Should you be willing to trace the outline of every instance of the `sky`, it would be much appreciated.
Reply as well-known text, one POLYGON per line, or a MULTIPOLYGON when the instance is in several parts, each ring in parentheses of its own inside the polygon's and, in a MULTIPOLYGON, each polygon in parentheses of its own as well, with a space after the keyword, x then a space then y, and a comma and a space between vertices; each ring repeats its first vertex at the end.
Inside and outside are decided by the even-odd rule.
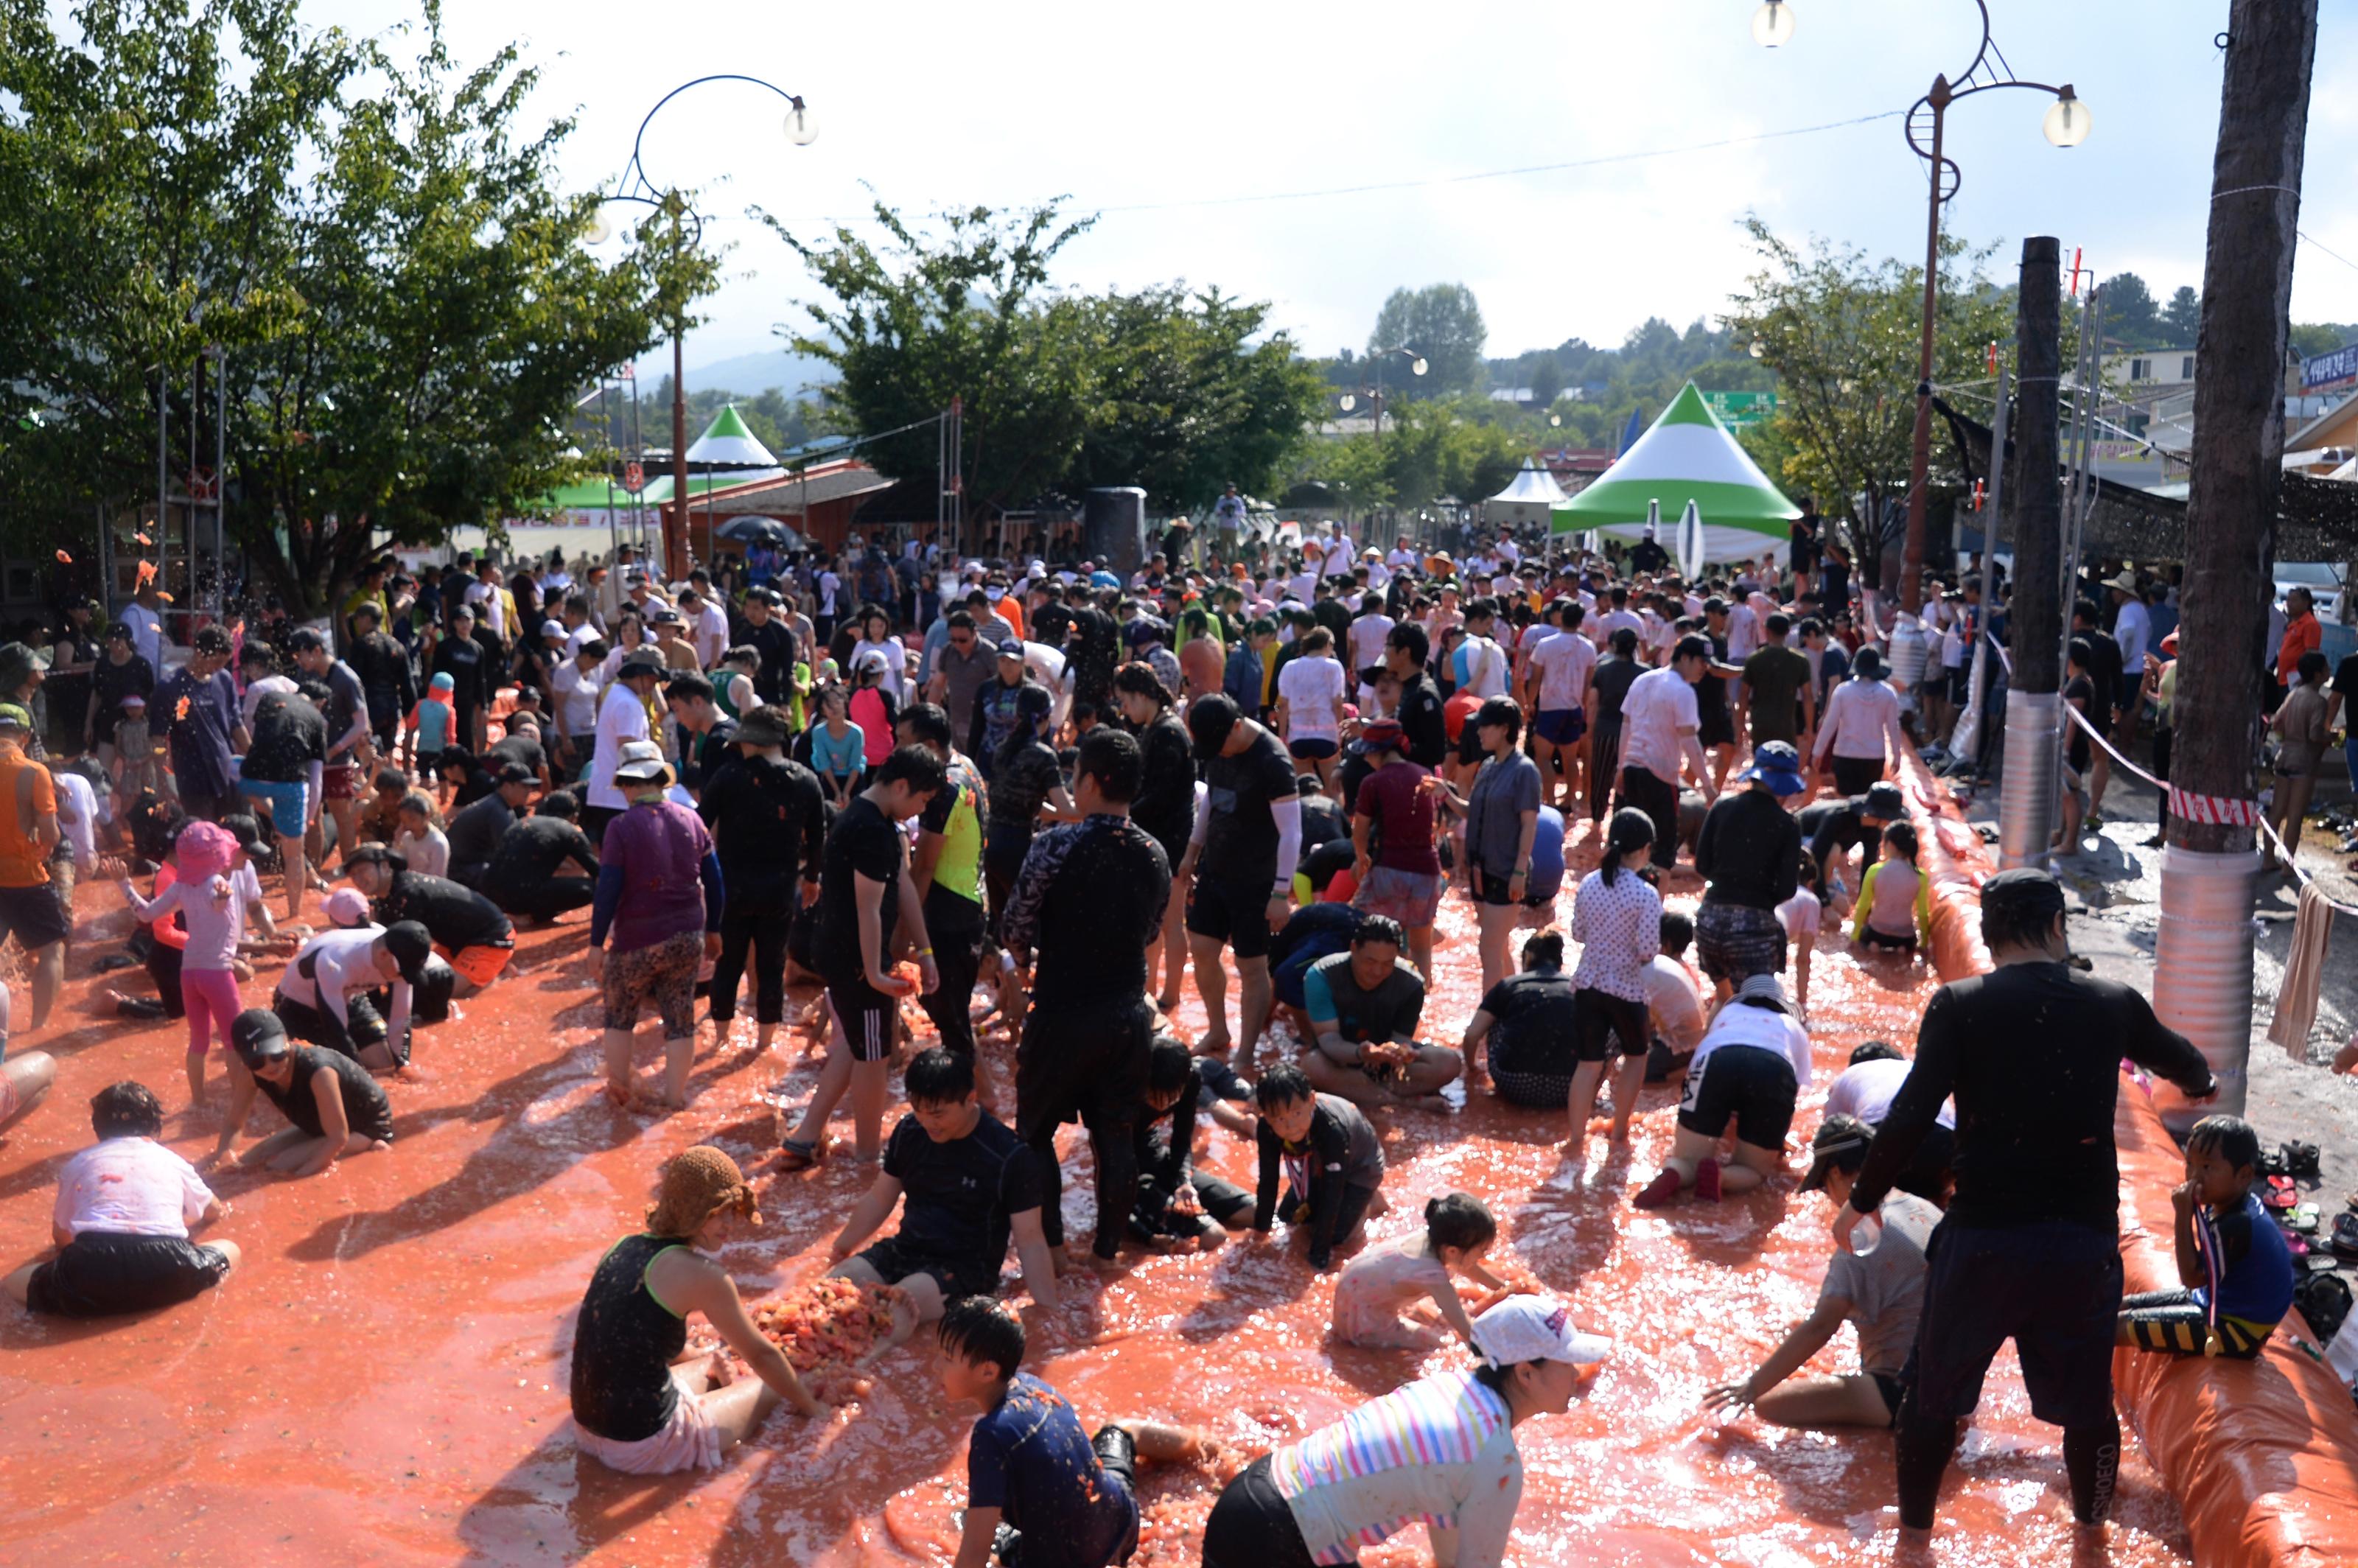
MULTIPOLYGON (((604 0, 460 0, 446 16, 454 54, 471 63, 514 38, 545 73, 532 111, 579 117, 564 165, 579 189, 613 188, 642 116, 671 88, 712 70, 752 73, 806 97, 821 132, 808 147, 785 143, 776 97, 746 83, 708 82, 671 101, 646 128, 643 163, 654 181, 698 188, 713 233, 731 242, 727 284, 686 346, 690 366, 774 348, 810 289, 798 259, 744 211, 758 205, 813 236, 882 200, 910 213, 1070 197, 1069 212, 1100 217, 1060 258, 1056 280, 1074 288, 1132 287, 1176 279, 1271 303, 1271 320, 1312 354, 1360 346, 1392 288, 1461 281, 1477 295, 1495 356, 1583 338, 1606 347, 1651 315, 1681 324, 1718 312, 1756 264, 1737 221, 1755 211, 1779 232, 1920 259, 1926 189, 1900 117, 1939 72, 1962 71, 1979 39, 1973 0, 1793 0, 1796 37, 1774 51, 1750 41, 1753 0, 1463 0, 1453 5, 1201 0, 1185 6, 1047 3, 672 6, 604 0)), ((2201 282, 2225 0, 1988 0, 1994 38, 2019 79, 2073 85, 2093 119, 2087 142, 2059 151, 2039 134, 2050 98, 2028 90, 1986 93, 1952 109, 1948 141, 1963 179, 1944 220, 1951 232, 2001 245, 1992 273, 2010 280, 2023 235, 2051 232, 2101 276, 2136 271, 2158 297, 2201 282)), ((2293 319, 2358 322, 2358 214, 2336 174, 2358 164, 2358 5, 2325 0, 2311 103, 2293 319)), ((415 13, 410 0, 309 0, 307 20, 375 34, 415 13)))

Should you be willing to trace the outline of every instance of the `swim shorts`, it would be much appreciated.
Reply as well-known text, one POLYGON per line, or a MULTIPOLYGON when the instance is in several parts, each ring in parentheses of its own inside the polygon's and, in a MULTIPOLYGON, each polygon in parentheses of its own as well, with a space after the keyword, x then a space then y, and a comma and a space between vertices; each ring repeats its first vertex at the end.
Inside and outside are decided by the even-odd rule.
POLYGON ((46 882, 28 887, 0 888, 0 941, 13 934, 28 953, 66 939, 70 934, 70 923, 54 887, 46 882))
POLYGON ((323 798, 329 801, 355 799, 359 797, 361 770, 355 762, 328 762, 323 771, 323 798))
POLYGON ((897 1236, 876 1241, 855 1255, 888 1284, 898 1285, 903 1279, 921 1274, 935 1280, 946 1302, 966 1295, 995 1295, 1000 1288, 999 1269, 970 1258, 958 1258, 912 1243, 897 1236))
POLYGON ((438 946, 436 951, 441 954, 460 976, 477 988, 487 986, 504 970, 514 955, 513 940, 500 944, 469 946, 454 952, 438 946))
POLYGON ((1238 960, 1267 957, 1271 936, 1266 910, 1271 897, 1268 885, 1257 880, 1244 881, 1210 880, 1199 874, 1187 905, 1185 920, 1187 932, 1220 940, 1229 946, 1238 960))
POLYGON ((2041 1422, 2068 1428, 2106 1422, 2114 1418, 2112 1374, 2114 1339, 2123 1298, 2123 1267, 2115 1236, 2067 1219, 1995 1228, 1963 1227, 1945 1219, 1931 1238, 1922 1311, 1912 1364, 1918 1410, 1935 1420, 1964 1419, 1977 1407, 1988 1366, 2007 1338, 2014 1340, 2033 1413, 2041 1422))
POLYGON ((656 944, 606 957, 602 979, 603 1028, 625 1033, 634 1028, 643 1006, 652 1000, 661 1015, 664 1039, 683 1039, 694 1034, 694 983, 704 950, 704 932, 694 930, 678 933, 656 944))
POLYGON ((240 781, 239 789, 246 796, 267 803, 274 831, 282 838, 301 838, 305 833, 308 818, 308 784, 302 782, 288 783, 244 778, 240 781))
POLYGON ((1686 1076, 1677 1119, 1680 1128, 1715 1140, 1735 1119, 1739 1141, 1753 1147, 1781 1152, 1793 1118, 1799 1087, 1793 1065, 1782 1053, 1753 1046, 1730 1044, 1717 1048, 1686 1076))
POLYGON ((1336 755, 1339 749, 1338 743, 1335 739, 1313 737, 1289 742, 1289 751, 1293 758, 1310 761, 1326 760, 1336 755))
POLYGON ((1533 722, 1534 731, 1539 739, 1559 747, 1575 745, 1586 731, 1585 711, 1577 707, 1567 709, 1541 709, 1536 715, 1533 722))
POLYGON ((892 1051, 898 1000, 871 988, 862 978, 827 980, 826 990, 828 1005, 856 1062, 884 1061, 892 1051))

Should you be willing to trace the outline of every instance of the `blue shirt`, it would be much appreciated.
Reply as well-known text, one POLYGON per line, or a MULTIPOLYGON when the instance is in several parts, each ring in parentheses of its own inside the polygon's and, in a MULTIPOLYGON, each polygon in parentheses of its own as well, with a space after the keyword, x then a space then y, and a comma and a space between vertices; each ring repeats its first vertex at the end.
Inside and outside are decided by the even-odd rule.
POLYGON ((200 680, 184 665, 163 683, 150 702, 151 727, 159 714, 168 731, 173 770, 181 791, 211 797, 233 794, 231 739, 239 719, 235 687, 226 670, 200 680))
MULTIPOLYGON (((2241 1209, 2222 1217, 2205 1217, 2221 1243, 2224 1266, 2219 1291, 2219 1314, 2270 1327, 2280 1322, 2292 1304, 2295 1281, 2293 1263, 2284 1237, 2255 1195, 2247 1192, 2241 1209)), ((2198 1303, 2208 1305, 2204 1290, 2191 1292, 2198 1303)))
POLYGON ((823 778, 840 777, 858 773, 865 768, 865 738, 861 726, 848 721, 841 741, 837 740, 823 721, 812 728, 812 769, 823 778))
POLYGON ((1005 1522, 1022 1532, 1023 1568, 1099 1568, 1125 1558, 1137 1534, 1139 1517, 1136 1502, 1123 1479, 1102 1467, 1074 1410, 1053 1388, 1032 1375, 1018 1373, 1010 1382, 1007 1394, 972 1430, 968 1458, 969 1508, 998 1508, 1005 1522))

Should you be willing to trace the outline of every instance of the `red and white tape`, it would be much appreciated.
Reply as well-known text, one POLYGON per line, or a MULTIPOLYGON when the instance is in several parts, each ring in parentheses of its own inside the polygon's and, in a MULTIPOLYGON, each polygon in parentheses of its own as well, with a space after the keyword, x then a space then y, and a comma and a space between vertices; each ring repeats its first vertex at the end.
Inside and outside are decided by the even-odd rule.
POLYGON ((2169 812, 2182 820, 2206 824, 2258 827, 2266 820, 2259 803, 2255 800, 2193 795, 2171 785, 2169 792, 2169 812))

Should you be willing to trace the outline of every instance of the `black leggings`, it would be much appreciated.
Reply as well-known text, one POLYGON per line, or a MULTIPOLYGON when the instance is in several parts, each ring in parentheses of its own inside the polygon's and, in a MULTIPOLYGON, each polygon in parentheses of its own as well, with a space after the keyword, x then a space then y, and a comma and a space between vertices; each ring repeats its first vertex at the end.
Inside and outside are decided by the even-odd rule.
POLYGON ((1223 1490, 1206 1521, 1202 1550, 1202 1568, 1313 1568, 1314 1559, 1291 1510, 1271 1479, 1270 1456, 1259 1458, 1223 1490))
POLYGON ((535 882, 503 886, 496 883, 486 891, 503 912, 511 915, 541 920, 553 920, 566 912, 591 905, 595 898, 595 881, 583 875, 550 876, 535 882))
POLYGON ((748 912, 725 910, 719 932, 720 945, 708 989, 711 1019, 718 1024, 728 1024, 735 1016, 739 986, 750 951, 755 977, 754 1011, 757 1022, 771 1026, 783 1022, 786 951, 792 919, 790 911, 748 912))
POLYGON ((948 1052, 971 1058, 977 1049, 970 1008, 982 958, 981 932, 930 931, 936 948, 935 957, 940 983, 933 992, 920 997, 920 1005, 936 1028, 940 1046, 948 1052))
POLYGON ((1656 829, 1651 863, 1667 871, 1675 863, 1679 841, 1679 785, 1640 767, 1623 767, 1620 775, 1621 806, 1644 811, 1656 829))

